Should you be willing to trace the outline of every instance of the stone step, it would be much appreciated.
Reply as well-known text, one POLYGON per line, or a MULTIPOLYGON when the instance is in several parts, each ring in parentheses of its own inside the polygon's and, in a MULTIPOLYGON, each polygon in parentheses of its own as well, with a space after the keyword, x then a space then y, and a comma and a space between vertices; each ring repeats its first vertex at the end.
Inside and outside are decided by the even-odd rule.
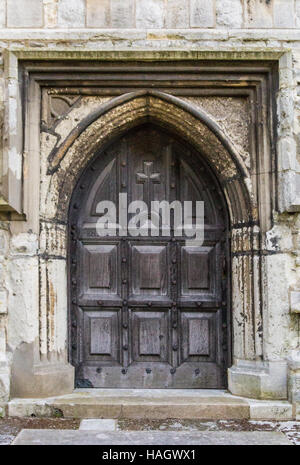
POLYGON ((258 401, 236 397, 225 391, 211 390, 149 390, 145 389, 131 390, 95 389, 85 390, 78 389, 71 394, 54 398, 40 399, 13 399, 8 404, 8 415, 12 417, 24 416, 77 418, 78 419, 100 418, 109 419, 151 419, 155 420, 174 419, 197 419, 201 420, 236 419, 270 419, 287 420, 292 419, 292 406, 286 401, 258 401))
POLYGON ((289 445, 293 444, 280 432, 267 432, 263 431, 247 432, 235 432, 207 431, 203 432, 145 431, 117 431, 108 433, 96 431, 72 430, 33 430, 27 429, 21 431, 13 442, 13 445, 120 445, 177 445, 181 445, 185 446, 190 445, 289 445))

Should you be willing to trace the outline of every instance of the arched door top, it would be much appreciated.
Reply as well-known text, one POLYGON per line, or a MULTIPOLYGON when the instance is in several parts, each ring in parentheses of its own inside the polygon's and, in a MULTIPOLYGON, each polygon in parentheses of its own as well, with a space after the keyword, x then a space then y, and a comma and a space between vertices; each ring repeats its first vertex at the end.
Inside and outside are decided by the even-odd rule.
POLYGON ((146 122, 153 122, 160 126, 168 129, 190 143, 203 156, 214 171, 223 187, 225 195, 228 201, 232 224, 248 224, 256 219, 257 210, 253 204, 253 200, 251 179, 242 159, 224 133, 209 117, 205 112, 178 98, 161 92, 148 90, 129 93, 101 105, 98 109, 82 120, 63 142, 59 146, 54 148, 49 157, 48 175, 51 175, 56 187, 56 199, 52 197, 48 199, 54 206, 59 204, 59 210, 54 213, 59 220, 66 222, 70 199, 75 185, 83 171, 92 160, 94 156, 130 129, 146 122))

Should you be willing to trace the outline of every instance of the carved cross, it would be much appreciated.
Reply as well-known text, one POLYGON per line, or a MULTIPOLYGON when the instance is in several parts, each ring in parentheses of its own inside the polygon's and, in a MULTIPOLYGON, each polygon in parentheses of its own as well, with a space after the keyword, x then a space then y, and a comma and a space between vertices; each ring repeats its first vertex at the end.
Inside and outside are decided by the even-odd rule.
POLYGON ((160 184, 161 180, 161 174, 159 173, 153 173, 153 162, 151 161, 144 161, 143 164, 144 169, 142 173, 136 173, 136 179, 138 184, 143 184, 144 186, 144 200, 146 203, 148 207, 150 207, 151 195, 151 184, 160 184))

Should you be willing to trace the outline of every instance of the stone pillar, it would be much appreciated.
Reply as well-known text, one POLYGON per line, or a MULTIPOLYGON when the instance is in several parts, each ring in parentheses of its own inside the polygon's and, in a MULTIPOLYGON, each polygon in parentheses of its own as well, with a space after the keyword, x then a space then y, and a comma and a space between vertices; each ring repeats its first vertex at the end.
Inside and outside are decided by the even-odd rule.
POLYGON ((263 253, 259 252, 258 232, 253 231, 253 235, 249 230, 249 250, 247 255, 247 241, 244 236, 241 241, 241 233, 236 234, 236 239, 233 243, 233 251, 237 254, 233 258, 233 322, 234 338, 233 365, 228 371, 228 383, 230 392, 236 395, 261 399, 287 399, 287 364, 286 360, 287 352, 291 347, 286 343, 290 338, 292 346, 294 340, 290 321, 288 291, 289 273, 292 268, 292 260, 289 254, 284 252, 284 245, 277 242, 279 231, 273 232, 275 239, 269 242, 263 253), (239 249, 238 244, 243 245, 239 249))
POLYGON ((6 337, 7 317, 7 311, 8 291, 5 277, 7 268, 7 256, 9 241, 9 232, 7 223, 0 222, 0 402, 9 400, 10 390, 10 365, 6 350, 7 341, 6 337))
POLYGON ((13 348, 12 369, 12 397, 48 397, 71 393, 74 388, 74 369, 68 364, 67 357, 67 290, 65 249, 64 244, 65 236, 63 227, 50 224, 41 224, 40 248, 37 247, 37 238, 35 234, 20 234, 12 238, 10 272, 11 285, 14 290, 10 305, 14 309, 10 319, 10 343, 13 348))

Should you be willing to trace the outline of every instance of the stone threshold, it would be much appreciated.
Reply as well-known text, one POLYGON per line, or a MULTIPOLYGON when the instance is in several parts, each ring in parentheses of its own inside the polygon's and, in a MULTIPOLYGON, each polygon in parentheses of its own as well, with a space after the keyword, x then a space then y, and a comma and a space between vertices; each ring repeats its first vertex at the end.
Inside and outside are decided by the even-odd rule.
POLYGON ((227 391, 220 390, 150 389, 76 389, 71 394, 55 397, 40 399, 33 399, 15 398, 8 402, 4 408, 8 417, 48 417, 86 419, 90 418, 125 419, 192 419, 207 420, 230 419, 277 420, 291 420, 296 419, 292 404, 287 401, 265 400, 258 400, 238 397, 231 394, 227 391))
POLYGON ((263 431, 247 432, 233 432, 209 431, 201 432, 147 431, 119 431, 106 433, 97 431, 67 430, 37 430, 23 429, 11 445, 111 445, 165 445, 247 445, 293 445, 281 432, 267 432, 263 431))

